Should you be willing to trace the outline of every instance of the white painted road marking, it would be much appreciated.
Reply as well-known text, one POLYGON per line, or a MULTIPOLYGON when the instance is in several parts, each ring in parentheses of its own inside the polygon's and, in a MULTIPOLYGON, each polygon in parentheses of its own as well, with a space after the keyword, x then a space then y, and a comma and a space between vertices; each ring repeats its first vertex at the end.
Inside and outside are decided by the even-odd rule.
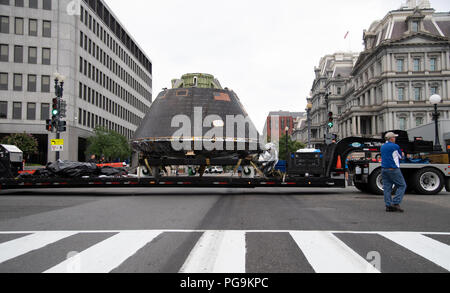
POLYGON ((306 232, 291 232, 290 234, 304 254, 310 264, 317 273, 380 273, 376 269, 330 232, 319 232, 310 231, 306 232))
POLYGON ((384 237, 396 243, 421 256, 442 267, 448 271, 450 271, 450 246, 433 239, 417 233, 397 232, 393 232, 389 233, 379 233, 384 237))
MULTIPOLYGON (((82 252, 76 256, 79 262, 77 266, 80 270, 75 273, 107 273, 112 271, 152 240, 162 233, 161 231, 143 231, 139 232, 122 232, 103 241, 82 252)), ((74 272, 70 269, 75 266, 71 257, 69 259, 48 270, 44 273, 65 273, 74 272)))
POLYGON ((80 253, 72 252, 66 260, 47 271, 53 273, 57 272, 106 273, 117 268, 147 244, 151 243, 157 236, 163 233, 204 233, 185 260, 180 273, 245 273, 247 256, 246 233, 289 233, 315 271, 319 273, 338 273, 342 272, 375 273, 380 272, 333 234, 335 233, 350 234, 363 234, 380 235, 443 268, 450 272, 450 246, 423 235, 435 235, 450 236, 448 232, 439 233, 415 232, 371 232, 351 231, 347 232, 339 231, 281 231, 277 230, 263 231, 259 230, 237 231, 185 230, 132 230, 130 231, 57 231, 35 232, 0 232, 0 235, 31 234, 17 239, 0 244, 0 264, 18 257, 30 252, 36 251, 73 235, 88 233, 115 233, 117 234, 94 245, 80 253))
POLYGON ((0 244, 0 263, 4 262, 22 255, 32 251, 37 250, 55 242, 74 235, 78 232, 36 232, 36 233, 26 236, 4 243, 0 244))
POLYGON ((208 231, 203 234, 191 252, 179 273, 245 273, 246 244, 245 239, 245 232, 241 231, 208 231))

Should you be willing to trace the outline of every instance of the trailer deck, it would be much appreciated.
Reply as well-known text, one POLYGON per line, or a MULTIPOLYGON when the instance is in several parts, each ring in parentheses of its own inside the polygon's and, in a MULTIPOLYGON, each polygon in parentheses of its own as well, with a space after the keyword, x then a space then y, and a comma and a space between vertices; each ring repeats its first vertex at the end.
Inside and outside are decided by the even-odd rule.
POLYGON ((178 187, 189 188, 243 188, 272 187, 324 187, 345 188, 345 179, 332 179, 328 177, 320 177, 300 178, 281 180, 277 180, 261 178, 249 178, 214 176, 206 176, 204 177, 162 177, 157 179, 153 178, 139 178, 135 177, 115 178, 79 178, 75 179, 51 178, 2 179, 0 179, 0 190, 24 189, 29 188, 90 188, 94 187, 111 188, 127 187, 128 188, 134 187, 139 188, 174 188, 178 187))

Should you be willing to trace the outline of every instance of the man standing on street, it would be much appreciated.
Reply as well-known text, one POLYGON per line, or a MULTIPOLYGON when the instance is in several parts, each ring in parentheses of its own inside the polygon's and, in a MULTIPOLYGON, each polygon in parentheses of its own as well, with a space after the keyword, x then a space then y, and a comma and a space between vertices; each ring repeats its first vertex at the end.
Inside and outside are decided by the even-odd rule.
POLYGON ((381 149, 382 163, 382 175, 384 191, 384 196, 387 212, 405 212, 400 208, 407 186, 400 168, 400 161, 403 157, 403 154, 399 145, 396 144, 397 135, 391 132, 386 134, 386 144, 383 145, 381 149), (397 189, 397 191, 394 199, 392 201, 392 192, 394 184, 397 189))

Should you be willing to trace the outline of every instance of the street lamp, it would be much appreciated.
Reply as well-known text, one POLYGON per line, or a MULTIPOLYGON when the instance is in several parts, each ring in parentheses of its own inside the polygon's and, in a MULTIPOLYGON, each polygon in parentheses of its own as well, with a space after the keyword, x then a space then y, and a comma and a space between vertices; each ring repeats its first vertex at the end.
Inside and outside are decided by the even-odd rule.
MULTIPOLYGON (((56 139, 60 139, 61 138, 60 133, 60 126, 61 112, 60 114, 61 108, 61 100, 63 96, 63 90, 65 78, 66 77, 56 72, 54 74, 55 80, 54 78, 55 86, 55 93, 57 101, 57 108, 53 110, 53 113, 52 113, 55 118, 56 130, 56 139)), ((60 158, 60 154, 58 150, 56 153, 56 160, 57 162, 60 158)))
POLYGON ((287 125, 285 129, 286 137, 285 141, 286 143, 286 161, 288 160, 289 156, 288 140, 289 131, 289 127, 287 125))
POLYGON ((438 104, 441 103, 442 99, 440 95, 435 94, 430 97, 430 101, 433 106, 434 104, 434 108, 433 119, 435 122, 435 142, 434 151, 438 152, 442 152, 442 148, 440 143, 439 134, 439 124, 438 126, 439 120, 438 122, 440 115, 438 111, 438 104))
POLYGON ((313 107, 314 106, 310 103, 308 103, 307 106, 306 110, 307 112, 307 116, 308 134, 308 148, 312 147, 311 146, 311 123, 310 114, 313 107))

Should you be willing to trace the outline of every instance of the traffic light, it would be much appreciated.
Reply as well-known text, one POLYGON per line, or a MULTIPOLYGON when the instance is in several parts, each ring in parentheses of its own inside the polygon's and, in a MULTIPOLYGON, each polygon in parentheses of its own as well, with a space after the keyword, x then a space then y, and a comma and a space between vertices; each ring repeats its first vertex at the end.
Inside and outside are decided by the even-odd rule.
POLYGON ((330 129, 334 127, 334 120, 333 116, 334 116, 333 112, 329 112, 328 116, 329 118, 328 122, 328 126, 330 129))
POLYGON ((54 116, 54 117, 59 115, 60 111, 59 103, 59 99, 58 98, 54 98, 52 101, 52 116, 54 116))
POLYGON ((52 121, 53 120, 50 119, 46 120, 46 130, 50 132, 53 132, 53 128, 52 121))
POLYGON ((65 121, 59 121, 58 130, 58 132, 66 132, 67 130, 67 122, 65 121))
POLYGON ((59 114, 60 118, 65 118, 67 113, 67 103, 63 100, 61 100, 60 105, 60 110, 59 114))

